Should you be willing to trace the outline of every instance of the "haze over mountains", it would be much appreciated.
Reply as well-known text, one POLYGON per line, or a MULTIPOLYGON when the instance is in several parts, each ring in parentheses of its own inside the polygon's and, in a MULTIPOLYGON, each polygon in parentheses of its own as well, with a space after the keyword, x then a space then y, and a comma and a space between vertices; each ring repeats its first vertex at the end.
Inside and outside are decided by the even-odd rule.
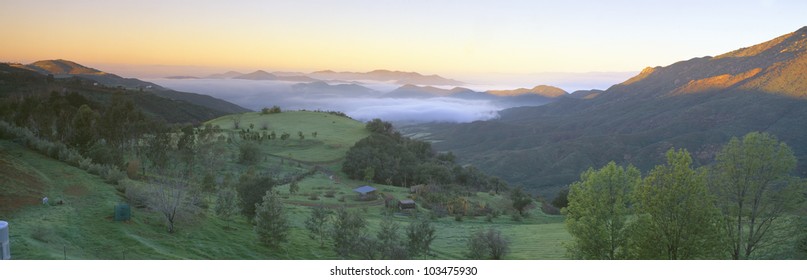
POLYGON ((697 165, 710 165, 720 146, 734 136, 741 136, 751 131, 761 131, 771 133, 792 147, 800 163, 797 169, 799 177, 807 175, 807 132, 804 128, 807 116, 807 27, 769 41, 714 57, 695 58, 663 67, 647 68, 638 75, 604 91, 577 92, 544 106, 516 108, 501 111, 499 119, 463 124, 438 124, 408 128, 409 133, 428 136, 438 149, 454 152, 460 160, 549 196, 562 187, 578 179, 580 173, 589 167, 601 166, 612 160, 624 165, 633 164, 646 171, 652 166, 662 162, 664 152, 672 147, 685 148, 691 152, 697 165))
POLYGON ((532 89, 488 91, 479 91, 453 85, 466 83, 433 75, 424 75, 412 72, 378 70, 365 73, 322 71, 306 74, 294 72, 268 72, 260 70, 246 74, 233 71, 200 78, 189 79, 184 77, 150 80, 167 87, 185 91, 198 92, 221 98, 254 110, 259 110, 264 107, 279 106, 285 109, 332 110, 344 112, 353 117, 362 120, 377 118, 399 122, 431 122, 435 121, 464 122, 494 118, 501 109, 522 106, 535 106, 552 102, 567 93, 561 89, 549 86, 538 86, 532 89))

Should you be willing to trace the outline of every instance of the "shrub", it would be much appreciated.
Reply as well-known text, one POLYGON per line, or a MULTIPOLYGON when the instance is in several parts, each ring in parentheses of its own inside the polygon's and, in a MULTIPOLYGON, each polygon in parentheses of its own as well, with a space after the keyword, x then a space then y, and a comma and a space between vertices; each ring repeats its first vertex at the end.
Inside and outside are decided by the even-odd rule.
POLYGON ((105 169, 104 176, 105 182, 112 184, 117 184, 122 180, 126 178, 126 174, 124 172, 113 166, 107 165, 104 166, 105 169))
POLYGON ((311 200, 319 200, 319 196, 318 193, 314 192, 312 192, 311 194, 310 192, 308 199, 311 200))
POLYGON ((149 195, 148 191, 144 188, 130 181, 125 180, 121 182, 121 184, 123 189, 128 203, 134 207, 139 208, 143 208, 147 207, 148 203, 149 195))
POLYGON ((92 162, 90 159, 86 158, 80 158, 78 162, 80 170, 81 169, 87 171, 89 171, 91 164, 92 166, 92 162))
POLYGON ((500 259, 509 253, 509 241, 501 235, 500 231, 491 228, 486 231, 482 230, 475 232, 470 238, 468 242, 468 257, 472 259, 500 259))
POLYGON ((243 164, 249 164, 249 165, 258 163, 260 160, 260 147, 256 143, 249 141, 244 141, 239 148, 239 161, 243 164))

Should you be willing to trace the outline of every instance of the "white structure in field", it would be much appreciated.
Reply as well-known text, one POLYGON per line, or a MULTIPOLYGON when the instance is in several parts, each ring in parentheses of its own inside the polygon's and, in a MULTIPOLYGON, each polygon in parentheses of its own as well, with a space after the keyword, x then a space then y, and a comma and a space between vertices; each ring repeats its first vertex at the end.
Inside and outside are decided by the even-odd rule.
POLYGON ((0 260, 11 260, 10 249, 10 244, 9 233, 8 222, 0 220, 0 260))

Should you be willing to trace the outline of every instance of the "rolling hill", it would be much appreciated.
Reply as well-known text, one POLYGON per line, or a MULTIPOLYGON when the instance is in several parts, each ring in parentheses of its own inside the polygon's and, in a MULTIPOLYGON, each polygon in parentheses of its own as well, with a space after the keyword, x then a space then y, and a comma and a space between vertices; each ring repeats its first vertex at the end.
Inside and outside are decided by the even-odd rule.
POLYGON ((72 92, 76 92, 93 101, 105 103, 112 99, 112 96, 121 96, 133 102, 134 105, 148 115, 172 123, 197 123, 226 114, 228 113, 186 101, 178 97, 186 98, 190 96, 201 102, 208 101, 215 104, 230 104, 209 96, 189 93, 183 93, 171 91, 163 91, 162 93, 167 96, 178 95, 177 98, 167 98, 159 96, 153 92, 95 85, 97 81, 77 76, 51 79, 37 71, 33 71, 15 64, 0 64, 0 100, 7 98, 16 98, 22 96, 35 96, 46 97, 53 92, 64 94, 72 92))
POLYGON ((714 57, 695 58, 663 67, 647 68, 636 76, 603 92, 589 91, 576 93, 544 106, 516 108, 501 111, 499 119, 465 124, 432 124, 426 130, 438 149, 454 152, 461 161, 472 164, 489 173, 503 177, 513 183, 520 183, 544 195, 551 196, 560 188, 578 179, 581 172, 590 167, 599 167, 613 160, 620 164, 634 164, 644 171, 663 161, 663 152, 672 147, 689 149, 697 165, 710 165, 718 149, 732 137, 738 137, 752 131, 768 132, 790 145, 799 160, 797 176, 807 176, 807 110, 807 27, 767 42, 714 57))
POLYGON ((65 79, 75 77, 86 79, 107 87, 135 90, 152 93, 157 96, 173 100, 181 101, 200 106, 224 113, 233 113, 248 112, 249 110, 229 102, 211 97, 211 96, 193 93, 177 91, 165 88, 156 84, 132 78, 124 78, 117 75, 108 73, 70 61, 58 59, 59 60, 46 60, 38 61, 28 65, 18 64, 9 64, 10 66, 18 68, 33 71, 45 75, 53 75, 54 78, 61 79, 65 79))

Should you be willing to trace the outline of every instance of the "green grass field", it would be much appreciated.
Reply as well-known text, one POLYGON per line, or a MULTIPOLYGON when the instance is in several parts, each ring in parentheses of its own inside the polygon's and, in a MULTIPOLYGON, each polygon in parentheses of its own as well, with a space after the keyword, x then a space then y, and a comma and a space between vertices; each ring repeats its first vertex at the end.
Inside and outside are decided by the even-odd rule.
POLYGON ((207 124, 218 126, 226 131, 234 131, 233 119, 240 119, 240 128, 247 129, 252 125, 251 131, 265 132, 269 133, 273 130, 279 137, 283 132, 288 133, 292 136, 286 141, 276 140, 266 141, 264 146, 267 152, 273 155, 311 163, 328 163, 342 159, 347 151, 357 141, 368 136, 369 132, 364 129, 364 123, 343 117, 325 113, 305 111, 293 111, 274 114, 261 114, 256 112, 224 116, 207 122, 207 124), (302 132, 305 138, 301 141, 297 132, 302 132), (262 129, 265 124, 267 130, 262 129), (312 135, 316 132, 316 138, 312 135))
MULTIPOLYGON (((0 140, 0 218, 10 223, 12 259, 336 259, 336 255, 330 247, 320 248, 318 242, 309 238, 304 223, 313 206, 323 205, 330 208, 347 207, 362 214, 368 222, 368 230, 373 236, 386 212, 383 200, 359 201, 352 189, 367 183, 348 179, 340 172, 341 160, 354 142, 368 135, 362 123, 330 114, 311 112, 286 112, 279 114, 263 115, 252 113, 242 114, 242 126, 267 121, 271 130, 289 132, 293 137, 285 143, 278 140, 264 141, 261 152, 275 156, 265 158, 253 168, 268 169, 283 173, 303 172, 319 165, 318 171, 299 181, 299 191, 294 194, 289 193, 289 184, 280 185, 275 188, 283 197, 292 227, 288 242, 278 250, 260 245, 250 223, 241 216, 228 223, 213 214, 214 196, 207 196, 208 208, 200 208, 179 218, 174 234, 167 233, 165 221, 161 214, 147 209, 132 208, 132 219, 127 222, 113 222, 115 204, 127 201, 123 193, 101 179, 80 169, 46 157, 7 140, 0 140), (294 144, 297 130, 305 132, 307 146, 294 144), (51 205, 42 205, 40 199, 48 195, 51 205), (309 139, 314 130, 318 137, 309 139)), ((510 240, 511 252, 506 259, 564 259, 563 243, 570 239, 559 216, 547 216, 534 207, 528 217, 518 222, 512 220, 509 215, 502 215, 488 222, 484 217, 467 217, 461 222, 450 216, 432 220, 438 233, 432 247, 436 259, 465 259, 467 237, 475 231, 492 227, 500 230, 510 240)), ((372 184, 384 195, 403 200, 410 195, 408 188, 372 184)), ((491 205, 503 203, 502 196, 479 193, 469 199, 491 205)), ((415 219, 414 215, 397 214, 392 217, 404 228, 415 219)), ((227 129, 232 128, 229 117, 223 117, 209 122, 227 129)), ((229 172, 243 171, 245 166, 230 162, 223 168, 229 172)), ((415 215, 429 217, 429 211, 419 208, 415 215)), ((237 145, 230 145, 230 153, 235 152, 237 145)))

